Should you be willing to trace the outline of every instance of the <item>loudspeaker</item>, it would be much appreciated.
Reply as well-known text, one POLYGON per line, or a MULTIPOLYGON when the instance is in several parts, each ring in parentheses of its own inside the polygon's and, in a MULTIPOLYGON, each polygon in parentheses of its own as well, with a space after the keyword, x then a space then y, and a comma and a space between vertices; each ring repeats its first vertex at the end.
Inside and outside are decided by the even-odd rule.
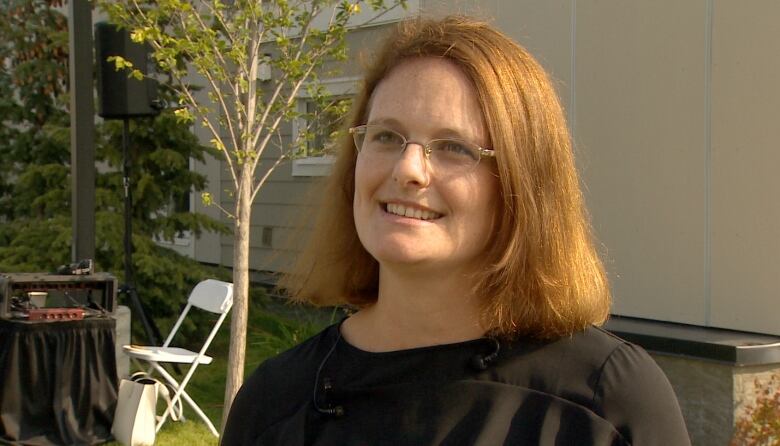
POLYGON ((153 116, 159 114, 161 108, 158 99, 157 91, 158 85, 157 81, 147 78, 140 80, 128 76, 129 70, 116 70, 114 62, 108 62, 107 58, 111 56, 120 56, 132 63, 134 68, 139 70, 145 75, 149 73, 149 47, 132 41, 128 32, 104 21, 95 25, 95 42, 97 62, 97 78, 99 102, 98 115, 105 119, 121 119, 146 116, 153 116))

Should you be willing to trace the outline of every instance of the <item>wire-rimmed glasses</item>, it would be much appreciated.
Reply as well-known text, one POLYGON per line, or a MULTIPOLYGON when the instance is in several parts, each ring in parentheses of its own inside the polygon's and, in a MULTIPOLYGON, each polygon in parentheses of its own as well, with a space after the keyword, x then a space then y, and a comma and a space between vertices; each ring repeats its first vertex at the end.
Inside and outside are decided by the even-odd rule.
POLYGON ((467 172, 476 167, 482 157, 495 157, 494 151, 464 140, 453 138, 432 139, 425 144, 407 140, 402 134, 381 125, 362 125, 348 129, 353 136, 356 149, 361 153, 379 161, 395 162, 410 143, 422 145, 424 155, 433 170, 437 172, 450 173, 460 173, 467 172))

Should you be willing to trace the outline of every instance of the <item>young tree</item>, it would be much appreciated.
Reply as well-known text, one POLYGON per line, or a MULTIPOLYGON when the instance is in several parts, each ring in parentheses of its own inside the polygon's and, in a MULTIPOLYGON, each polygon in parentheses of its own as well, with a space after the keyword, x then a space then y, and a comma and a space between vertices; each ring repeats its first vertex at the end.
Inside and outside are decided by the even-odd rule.
MULTIPOLYGON (((381 0, 278 0, 268 1, 246 0, 200 0, 193 2, 178 0, 104 0, 102 5, 113 22, 130 29, 134 41, 150 43, 160 70, 169 73, 179 81, 177 87, 183 107, 178 113, 182 120, 199 120, 211 133, 213 146, 220 152, 230 174, 235 205, 228 213, 234 223, 233 277, 235 290, 223 425, 233 399, 243 380, 244 360, 248 304, 250 219, 252 202, 274 169, 284 160, 294 155, 296 146, 312 134, 305 131, 296 136, 297 142, 281 144, 280 125, 297 117, 295 101, 303 88, 310 96, 322 99, 327 95, 318 82, 318 72, 325 61, 346 59, 345 38, 350 20, 365 6, 375 11, 375 17, 396 6, 406 6, 403 0, 388 4, 381 0), (190 88, 186 78, 194 72, 202 77, 206 87, 207 97, 200 96, 190 88), (269 64, 275 75, 266 86, 257 81, 262 64, 269 64), (273 161, 261 167, 261 155, 270 148, 275 149, 273 161)), ((127 61, 115 58, 118 67, 129 67, 127 61)))

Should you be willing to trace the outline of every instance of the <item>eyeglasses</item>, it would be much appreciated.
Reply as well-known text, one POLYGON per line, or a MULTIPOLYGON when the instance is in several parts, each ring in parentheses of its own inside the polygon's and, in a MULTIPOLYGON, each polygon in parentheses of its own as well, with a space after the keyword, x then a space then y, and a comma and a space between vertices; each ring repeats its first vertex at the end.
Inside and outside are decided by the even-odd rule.
POLYGON ((397 132, 380 125, 362 125, 348 129, 353 136, 357 151, 378 161, 394 163, 410 143, 415 143, 422 146, 425 157, 434 171, 452 173, 464 173, 474 168, 479 162, 482 157, 495 157, 494 150, 483 148, 473 143, 464 140, 448 138, 440 139, 433 139, 424 144, 407 140, 404 136, 397 132))

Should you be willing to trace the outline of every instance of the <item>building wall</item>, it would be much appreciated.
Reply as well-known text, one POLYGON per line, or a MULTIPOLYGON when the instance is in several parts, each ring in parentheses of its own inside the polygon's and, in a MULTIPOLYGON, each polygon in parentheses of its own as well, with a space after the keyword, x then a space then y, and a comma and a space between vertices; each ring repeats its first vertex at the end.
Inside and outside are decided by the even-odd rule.
MULTIPOLYGON (((773 19, 780 16, 780 2, 765 0, 738 3, 725 0, 657 1, 587 0, 419 1, 419 9, 431 14, 463 12, 487 18, 534 53, 554 78, 566 110, 575 142, 577 159, 593 225, 614 292, 615 314, 708 326, 780 334, 776 308, 778 290, 774 279, 780 276, 780 264, 775 253, 780 252, 780 201, 772 197, 780 187, 780 176, 774 173, 780 164, 778 110, 780 106, 780 90, 773 85, 780 76, 780 32, 773 19)), ((290 177, 284 165, 256 203, 254 225, 278 225, 280 238, 287 234, 292 224, 281 221, 298 212, 312 180, 290 177)), ((261 231, 253 229, 252 267, 259 269, 278 269, 284 262, 268 261, 270 251, 256 246, 261 231)), ((371 48, 382 28, 373 28, 350 37, 352 50, 371 48)), ((221 240, 221 263, 230 264, 230 237, 221 240)), ((347 74, 354 74, 357 63, 346 63, 347 74)), ((291 251, 280 255, 289 260, 291 251)))
POLYGON ((780 139, 780 90, 777 85, 780 74, 780 29, 775 20, 780 16, 780 2, 765 0, 736 3, 720 0, 712 6, 712 24, 710 186, 710 254, 711 264, 709 280, 710 294, 710 322, 715 325, 780 334, 780 318, 777 311, 780 293, 776 280, 780 277, 780 201, 775 195, 780 189, 780 176, 776 173, 780 162, 778 146, 780 139))

